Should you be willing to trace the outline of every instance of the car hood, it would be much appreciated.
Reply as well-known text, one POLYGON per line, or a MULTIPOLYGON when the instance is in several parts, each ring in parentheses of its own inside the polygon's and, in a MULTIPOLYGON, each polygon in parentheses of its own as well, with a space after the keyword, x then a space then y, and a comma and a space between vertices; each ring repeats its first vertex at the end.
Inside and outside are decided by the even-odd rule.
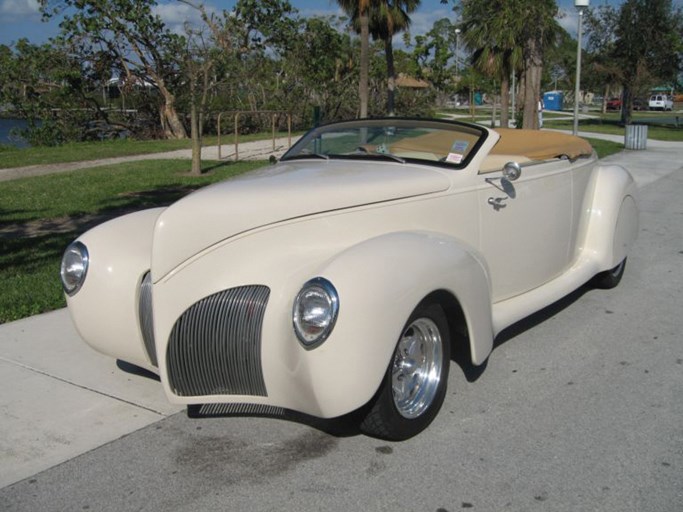
POLYGON ((422 195, 447 190, 450 182, 445 171, 407 164, 360 161, 319 161, 315 160, 281 163, 241 178, 229 180, 205 188, 186 197, 169 207, 160 215, 155 228, 152 262, 153 277, 156 282, 182 263, 208 247, 245 232, 280 222, 315 214, 422 195))

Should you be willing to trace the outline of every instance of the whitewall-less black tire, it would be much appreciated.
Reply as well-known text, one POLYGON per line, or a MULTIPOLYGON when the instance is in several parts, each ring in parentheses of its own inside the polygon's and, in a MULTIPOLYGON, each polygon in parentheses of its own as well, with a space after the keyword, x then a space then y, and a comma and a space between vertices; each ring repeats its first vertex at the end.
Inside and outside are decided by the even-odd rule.
POLYGON ((361 430, 368 435, 389 440, 405 440, 418 434, 430 424, 439 411, 445 398, 450 362, 450 337, 447 320, 441 306, 435 303, 421 303, 410 316, 404 327, 379 390, 370 406, 367 414, 361 424, 361 430))

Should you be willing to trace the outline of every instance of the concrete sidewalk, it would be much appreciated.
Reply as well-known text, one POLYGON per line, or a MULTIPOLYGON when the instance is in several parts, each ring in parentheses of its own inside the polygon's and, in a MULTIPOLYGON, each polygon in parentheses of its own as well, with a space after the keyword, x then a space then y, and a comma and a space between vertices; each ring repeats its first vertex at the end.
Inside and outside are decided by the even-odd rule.
MULTIPOLYGON (((162 419, 184 409, 168 403, 159 383, 154 377, 116 363, 114 359, 98 354, 81 341, 66 310, 60 310, 0 326, 0 412, 0 488, 21 480, 162 419)), ((648 149, 644 151, 624 151, 606 158, 603 162, 623 165, 631 171, 639 186, 643 187, 671 173, 683 170, 683 143, 648 142, 648 149)))
MULTIPOLYGON (((16 179, 77 170, 135 161, 169 159, 177 159, 190 160, 192 156, 191 148, 167 152, 139 155, 135 155, 67 163, 34 165, 15 168, 0 169, 0 182, 16 179)), ((272 154, 278 158, 289 148, 289 138, 275 138, 275 150, 271 139, 240 143, 238 144, 239 160, 267 160, 272 154)), ((221 161, 227 162, 233 160, 235 155, 235 144, 221 144, 221 161)), ((202 159, 209 160, 218 160, 219 146, 204 146, 202 150, 202 159)), ((291 141, 292 145, 298 140, 299 136, 292 136, 291 141)))
POLYGON ((118 438, 179 411, 181 407, 169 404, 156 377, 123 364, 117 365, 117 361, 94 351, 81 340, 66 309, 0 325, 0 459, 0 488, 16 482, 118 438))

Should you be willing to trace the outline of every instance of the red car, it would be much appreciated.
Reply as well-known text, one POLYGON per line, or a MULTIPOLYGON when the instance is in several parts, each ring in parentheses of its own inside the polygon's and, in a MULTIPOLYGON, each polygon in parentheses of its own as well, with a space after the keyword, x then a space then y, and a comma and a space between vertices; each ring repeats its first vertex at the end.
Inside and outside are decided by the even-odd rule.
POLYGON ((607 101, 606 108, 608 110, 620 110, 622 106, 622 100, 619 98, 613 98, 607 101))

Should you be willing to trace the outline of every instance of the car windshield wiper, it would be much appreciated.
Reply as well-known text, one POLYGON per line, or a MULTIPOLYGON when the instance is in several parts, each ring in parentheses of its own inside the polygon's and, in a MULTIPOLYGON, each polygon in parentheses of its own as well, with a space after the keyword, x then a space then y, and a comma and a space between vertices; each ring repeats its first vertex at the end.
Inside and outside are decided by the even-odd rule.
POLYGON ((360 152, 356 154, 362 157, 363 156, 367 156, 388 159, 401 163, 405 163, 406 160, 390 153, 383 153, 371 151, 366 151, 364 152, 360 152))
POLYGON ((324 154, 318 153, 300 153, 288 157, 284 160, 296 159, 303 158, 301 159, 312 158, 310 159, 316 158, 320 159, 329 160, 330 158, 329 156, 324 154))
POLYGON ((405 159, 397 156, 390 153, 370 153, 374 156, 382 157, 390 159, 396 161, 400 163, 405 163, 406 161, 405 159))

